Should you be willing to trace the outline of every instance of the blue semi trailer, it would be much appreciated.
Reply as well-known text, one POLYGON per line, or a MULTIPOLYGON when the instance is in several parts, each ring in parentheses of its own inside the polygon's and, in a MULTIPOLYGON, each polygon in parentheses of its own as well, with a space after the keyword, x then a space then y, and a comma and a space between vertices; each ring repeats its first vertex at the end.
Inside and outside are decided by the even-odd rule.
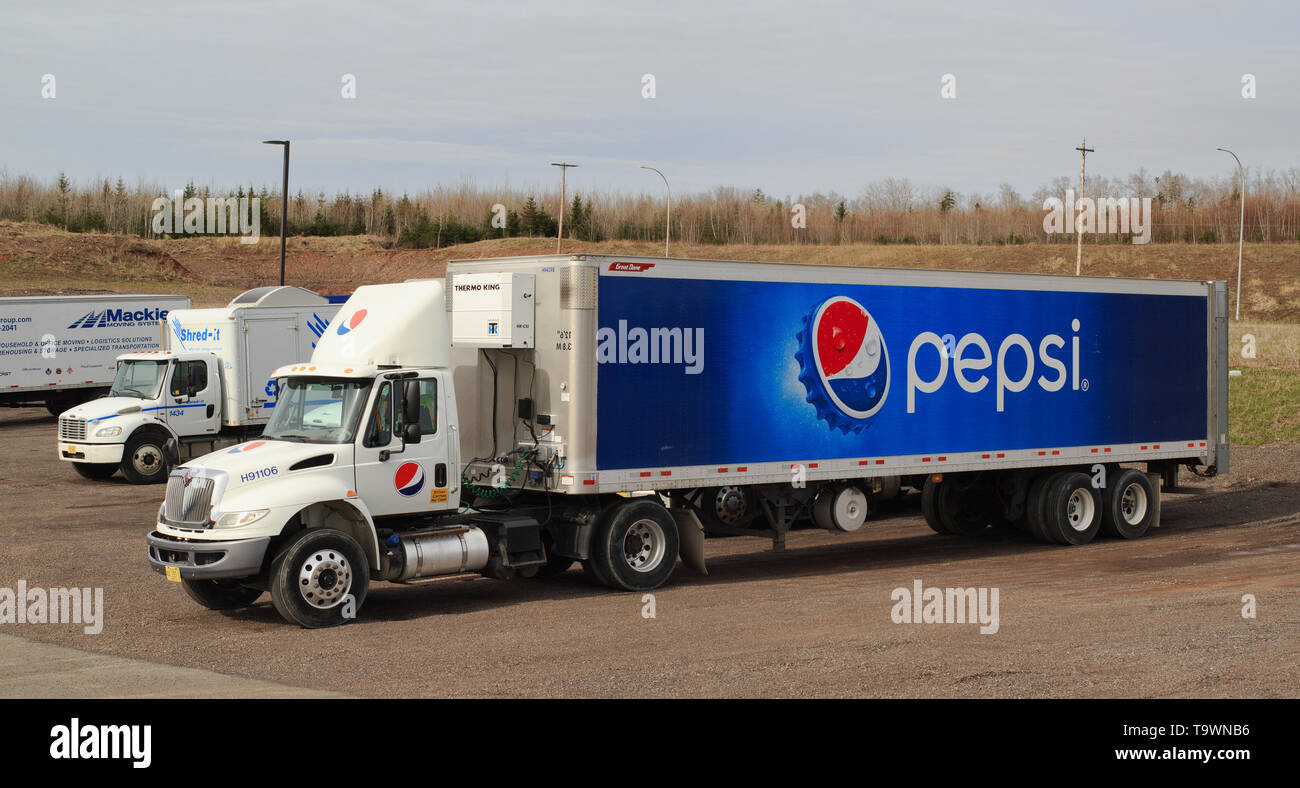
POLYGON ((1048 544, 1083 545, 1103 532, 1122 538, 1140 538, 1159 517, 1160 493, 1186 465, 1207 476, 1227 469, 1227 296, 1224 282, 1171 281, 576 255, 452 261, 445 278, 360 288, 340 310, 310 359, 275 372, 282 402, 260 441, 193 461, 175 471, 149 547, 151 563, 211 608, 239 607, 268 589, 285 618, 308 627, 339 623, 354 616, 369 583, 475 572, 499 578, 556 574, 579 562, 594 580, 617 589, 647 590, 666 582, 678 560, 703 573, 705 534, 764 536, 781 550, 788 530, 803 521, 838 533, 860 530, 878 503, 909 487, 919 490, 925 520, 936 532, 974 536, 995 528, 1019 529, 1048 544), (318 579, 322 548, 348 559, 318 579))

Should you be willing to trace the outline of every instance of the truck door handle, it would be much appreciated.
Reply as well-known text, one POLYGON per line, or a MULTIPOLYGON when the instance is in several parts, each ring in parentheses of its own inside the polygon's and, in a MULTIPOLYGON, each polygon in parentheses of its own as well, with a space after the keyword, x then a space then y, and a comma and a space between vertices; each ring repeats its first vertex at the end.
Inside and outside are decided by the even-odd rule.
POLYGON ((445 463, 438 463, 435 467, 435 475, 434 486, 438 488, 446 487, 447 483, 447 467, 445 463))
POLYGON ((211 418, 214 413, 214 404, 209 404, 206 408, 206 412, 207 418, 211 418))

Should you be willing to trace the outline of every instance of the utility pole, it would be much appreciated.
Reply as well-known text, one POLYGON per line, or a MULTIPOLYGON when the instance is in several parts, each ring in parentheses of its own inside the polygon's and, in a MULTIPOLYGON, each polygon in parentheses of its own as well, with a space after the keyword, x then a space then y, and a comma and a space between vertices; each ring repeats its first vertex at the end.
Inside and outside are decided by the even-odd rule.
POLYGON ((1235 153, 1223 147, 1218 147, 1215 149, 1232 155, 1237 164, 1239 170, 1241 202, 1239 225, 1239 252, 1236 297, 1235 320, 1240 321, 1240 305, 1242 262, 1242 249, 1244 241, 1244 196, 1246 185, 1243 166, 1235 153))
POLYGON ((289 174, 290 140, 267 140, 262 144, 275 145, 282 145, 284 150, 283 165, 282 196, 282 203, 280 233, 281 238, 280 261, 280 285, 285 286, 285 267, 286 245, 289 174))
MULTIPOLYGON (((1085 172, 1086 154, 1095 150, 1087 147, 1085 138, 1077 149, 1081 154, 1080 187, 1079 201, 1084 198, 1085 180, 1085 172)), ((1081 276, 1082 233, 1080 230, 1079 224, 1083 214, 1081 212, 1075 221, 1075 230, 1077 238, 1076 259, 1076 276, 1081 276)))
POLYGON ((561 189, 559 219, 559 229, 556 252, 560 254, 563 235, 563 223, 565 204, 565 176, 568 168, 578 167, 578 165, 563 163, 552 163, 552 166, 556 166, 561 168, 561 189))

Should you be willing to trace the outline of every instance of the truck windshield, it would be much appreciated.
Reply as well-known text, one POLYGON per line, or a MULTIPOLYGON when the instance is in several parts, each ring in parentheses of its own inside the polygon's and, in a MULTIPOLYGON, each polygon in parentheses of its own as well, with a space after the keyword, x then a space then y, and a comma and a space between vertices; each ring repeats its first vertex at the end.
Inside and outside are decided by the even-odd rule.
POLYGON ((353 441, 372 381, 368 379, 295 378, 278 379, 278 400, 262 437, 311 443, 348 443, 353 441))
POLYGON ((157 399, 168 368, 168 361, 140 360, 128 360, 119 362, 115 378, 110 391, 110 396, 134 397, 144 399, 157 399))

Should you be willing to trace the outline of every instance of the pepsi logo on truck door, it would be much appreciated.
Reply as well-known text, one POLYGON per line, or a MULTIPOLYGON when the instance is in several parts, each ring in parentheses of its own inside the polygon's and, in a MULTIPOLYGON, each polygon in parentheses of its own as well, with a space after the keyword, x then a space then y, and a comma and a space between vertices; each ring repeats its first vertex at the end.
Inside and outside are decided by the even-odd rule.
POLYGON ((394 485, 397 492, 403 496, 410 497, 420 492, 423 487, 425 477, 423 467, 417 462, 409 461, 402 464, 396 469, 394 477, 394 485))

